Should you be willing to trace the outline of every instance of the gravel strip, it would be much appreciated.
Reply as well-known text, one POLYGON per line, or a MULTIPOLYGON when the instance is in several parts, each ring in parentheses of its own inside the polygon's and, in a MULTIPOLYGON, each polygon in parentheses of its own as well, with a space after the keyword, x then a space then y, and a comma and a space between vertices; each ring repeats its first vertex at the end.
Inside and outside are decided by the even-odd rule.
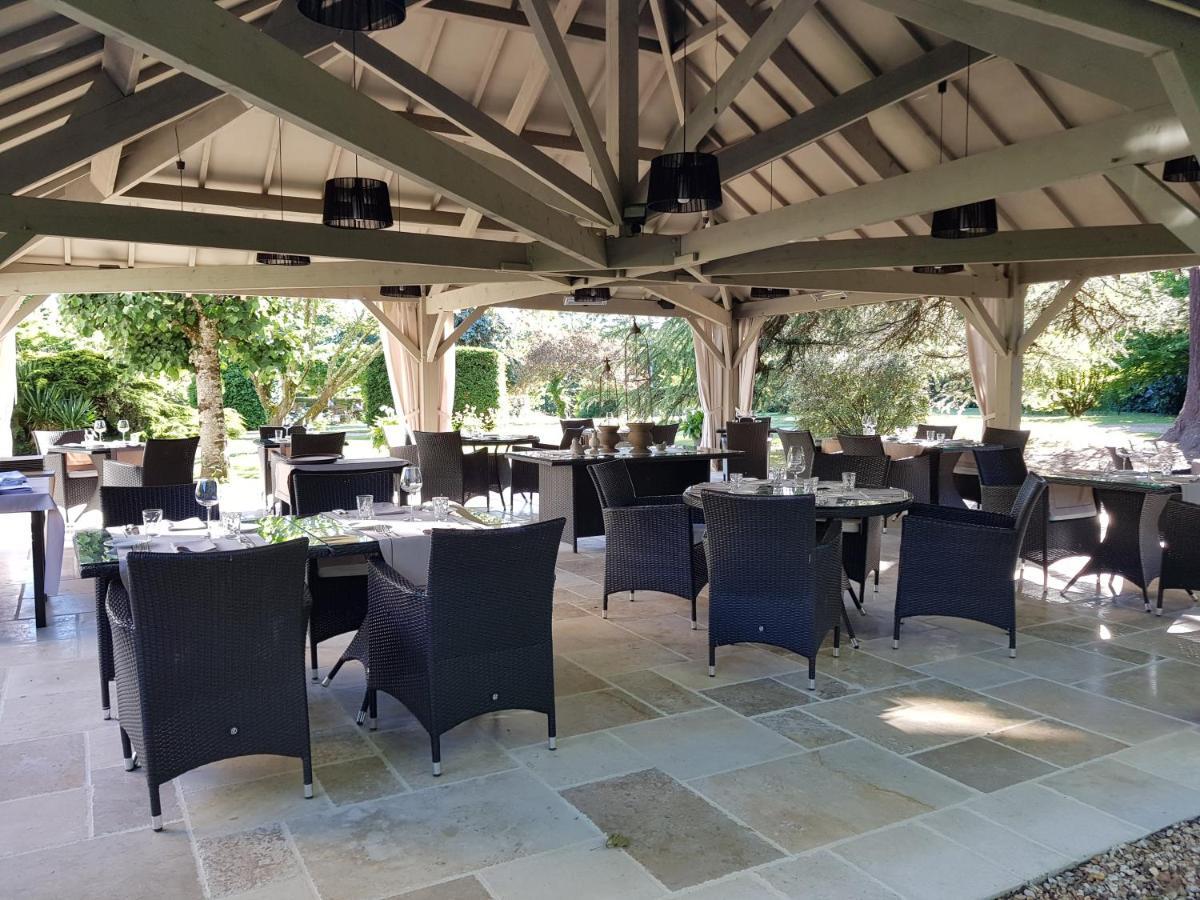
POLYGON ((1035 898, 1039 900, 1075 900, 1079 898, 1104 898, 1108 900, 1125 900, 1131 898, 1200 898, 1200 818, 1175 825, 1134 842, 1120 845, 1079 865, 1007 896, 1011 898, 1035 898))

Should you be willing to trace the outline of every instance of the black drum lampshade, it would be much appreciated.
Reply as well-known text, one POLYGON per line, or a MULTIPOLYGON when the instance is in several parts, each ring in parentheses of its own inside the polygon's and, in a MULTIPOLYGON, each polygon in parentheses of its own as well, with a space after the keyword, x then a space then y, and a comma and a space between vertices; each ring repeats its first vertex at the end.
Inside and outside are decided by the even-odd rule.
POLYGON ((1164 164, 1162 177, 1164 181, 1177 183, 1184 182, 1200 182, 1200 160, 1196 155, 1192 155, 1169 160, 1164 164))
POLYGON ((572 290, 572 297, 577 301, 608 301, 611 297, 611 290, 607 287, 578 287, 572 290))
POLYGON ((381 296, 396 299, 420 299, 422 296, 422 290, 420 285, 387 285, 380 287, 379 292, 381 296))
POLYGON ((324 224, 331 227, 360 230, 389 228, 393 223, 393 217, 388 186, 383 180, 361 177, 338 177, 326 181, 324 190, 323 213, 324 224))
POLYGON ((931 236, 940 239, 960 239, 981 237, 995 234, 998 229, 996 200, 989 199, 935 211, 932 218, 931 236))
POLYGON ((335 29, 366 32, 392 28, 402 23, 406 17, 406 8, 404 0, 299 0, 298 9, 303 15, 319 24, 335 29))
POLYGON ((713 154, 701 152, 680 152, 659 155, 651 161, 646 208, 655 213, 694 213, 714 210, 722 206, 722 191, 718 160, 713 154))

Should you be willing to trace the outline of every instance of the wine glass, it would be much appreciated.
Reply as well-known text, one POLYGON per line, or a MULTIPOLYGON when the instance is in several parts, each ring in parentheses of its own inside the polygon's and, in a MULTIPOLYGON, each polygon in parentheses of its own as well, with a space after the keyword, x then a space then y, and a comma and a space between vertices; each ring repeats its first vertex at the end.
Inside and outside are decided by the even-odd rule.
POLYGON ((209 537, 212 538, 212 510, 218 503, 218 482, 211 478, 201 478, 196 482, 195 497, 197 503, 206 508, 206 529, 209 537))
POLYGON ((871 413, 867 413, 862 418, 863 435, 873 435, 876 433, 877 417, 871 413))
POLYGON ((805 452, 802 447, 793 447, 789 450, 788 457, 788 476, 790 480, 798 481, 804 477, 807 462, 805 452))
POLYGON ((93 422, 93 430, 98 441, 102 441, 107 429, 107 424, 104 419, 99 418, 93 422))
MULTIPOLYGON (((409 504, 411 507, 412 502, 411 495, 420 491, 422 484, 422 473, 419 466, 409 465, 401 472, 399 484, 402 490, 409 495, 409 504)), ((409 516, 414 517, 415 515, 410 508, 409 516)))
POLYGON ((123 418, 118 420, 117 425, 117 430, 121 435, 121 439, 124 444, 126 441, 126 435, 130 429, 130 422, 126 419, 123 418))

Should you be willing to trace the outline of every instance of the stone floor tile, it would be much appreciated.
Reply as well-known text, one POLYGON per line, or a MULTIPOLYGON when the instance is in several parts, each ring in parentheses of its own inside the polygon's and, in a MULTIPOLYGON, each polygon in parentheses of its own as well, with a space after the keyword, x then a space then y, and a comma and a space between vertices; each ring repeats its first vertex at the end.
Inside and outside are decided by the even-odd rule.
MULTIPOLYGON (((272 755, 249 755, 211 763, 183 774, 176 781, 186 794, 207 789, 253 781, 270 776, 302 772, 299 759, 272 755)), ((102 734, 105 744, 111 743, 106 734, 102 734)), ((119 741, 114 726, 112 738, 119 741)), ((91 753, 95 754, 94 743, 91 753)))
POLYGON ((756 722, 769 728, 807 749, 814 749, 854 738, 852 734, 812 716, 800 709, 787 709, 755 717, 756 722))
POLYGON ((991 740, 1060 767, 1074 766, 1094 758, 1114 753, 1128 746, 1124 743, 1066 724, 1055 719, 1041 719, 989 734, 991 740))
POLYGON ((778 900, 778 895, 765 883, 752 873, 746 873, 706 884, 698 888, 674 896, 688 900, 778 900))
MULTIPOLYGON (((433 777, 430 737, 423 727, 415 723, 404 728, 377 732, 370 739, 405 782, 414 789, 452 782, 516 768, 518 763, 492 739, 477 719, 463 723, 441 736, 441 744, 443 769, 441 776, 433 777)), ((536 716, 541 719, 544 727, 545 716, 536 716)))
POLYGON ((704 690, 738 682, 788 673, 801 668, 802 662, 775 654, 761 648, 741 646, 717 648, 716 676, 708 676, 706 664, 692 661, 657 667, 658 672, 686 687, 696 690, 704 690))
POLYGON ((1056 850, 1073 859, 1085 859, 1114 845, 1142 836, 1143 830, 1040 784, 1025 783, 968 801, 966 808, 1038 843, 1056 850))
POLYGON ((73 659, 61 661, 10 667, 5 680, 6 696, 10 699, 20 697, 44 697, 73 691, 95 691, 98 686, 98 674, 97 663, 91 659, 73 659))
POLYGON ((708 650, 708 634, 703 620, 697 630, 691 630, 689 614, 675 614, 623 620, 620 627, 653 641, 692 660, 706 663, 708 650))
POLYGON ((292 877, 270 882, 260 887, 244 892, 229 895, 223 900, 318 900, 307 878, 301 874, 292 877))
POLYGON ((408 789, 378 756, 369 756, 321 766, 314 769, 314 774, 331 802, 338 806, 365 801, 404 792, 408 789))
POLYGON ((812 714, 898 753, 911 753, 961 739, 977 736, 1034 718, 1031 714, 1009 704, 945 682, 930 679, 923 682, 907 684, 827 702, 810 708, 812 714))
POLYGON ((663 895, 663 887, 623 850, 606 848, 602 838, 584 844, 507 862, 479 873, 479 877, 495 900, 558 900, 568 896, 575 900, 608 900, 619 897, 623 900, 652 900, 663 895))
POLYGON ((861 688, 831 677, 818 669, 815 689, 809 691, 807 670, 776 676, 775 680, 802 691, 807 699, 812 702, 819 702, 848 696, 862 692, 861 688))
POLYGON ((1182 719, 1194 725, 1200 724, 1200 691, 1196 690, 1200 682, 1200 667, 1176 660, 1162 660, 1138 669, 1106 677, 1080 682, 1077 687, 1114 699, 1122 700, 1159 713, 1182 719))
POLYGON ((1010 871, 1023 880, 1037 878, 1045 873, 1060 870, 1075 861, 1063 853, 1030 840, 967 809, 956 807, 929 814, 921 819, 921 824, 986 858, 1001 867, 1010 871))
POLYGON ((492 896, 474 876, 468 876, 391 897, 390 900, 491 900, 492 896))
POLYGON ((974 738, 915 754, 911 759, 981 792, 990 792, 1021 782, 1030 780, 1057 770, 1055 766, 983 738, 974 738))
POLYGON ((920 825, 906 823, 890 829, 854 839, 836 848, 836 853, 869 873, 877 879, 911 900, 942 900, 953 897, 987 897, 1019 884, 1021 879, 1008 870, 920 825))
POLYGON ((1107 675, 1130 668, 1130 664, 1120 660, 1074 648, 1050 641, 1018 641, 1018 657, 1010 658, 1007 649, 1000 649, 983 654, 979 657, 1030 675, 1066 683, 1107 675))
MULTIPOLYGON (((1153 617, 1157 623, 1162 623, 1163 627, 1144 630, 1136 634, 1123 636, 1115 639, 1112 643, 1163 657, 1184 660, 1196 660, 1197 652, 1195 648, 1186 644, 1180 634, 1168 620, 1153 617)), ((0 666, 4 663, 0 658, 0 666)))
POLYGON ((813 699, 803 692, 773 679, 765 678, 715 688, 700 692, 707 698, 723 705, 745 716, 752 716, 809 703, 813 699))
POLYGON ((1130 744, 1138 743, 1186 728, 1186 723, 1138 707, 1108 699, 1097 694, 1042 679, 1028 679, 985 690, 988 694, 1040 713, 1130 744))
POLYGON ((834 657, 828 647, 819 653, 818 674, 824 673, 835 677, 840 681, 864 691, 869 691, 921 680, 927 677, 924 673, 894 663, 881 656, 861 651, 843 651, 839 657, 834 657))
MULTIPOLYGON (((144 767, 128 773, 123 766, 95 770, 91 772, 93 832, 96 836, 150 826, 151 822, 148 787, 144 767)), ((183 820, 175 782, 169 782, 160 786, 159 795, 164 823, 168 825, 183 820)))
MULTIPOLYGON (((364 734, 364 729, 352 723, 325 731, 314 731, 310 734, 313 766, 320 766, 362 757, 372 754, 372 749, 364 734)), ((381 720, 381 726, 388 724, 381 720)))
POLYGON ((1200 791, 1200 732, 1184 731, 1158 739, 1147 744, 1115 753, 1112 758, 1123 763, 1200 791))
POLYGON ((1101 759, 1049 776, 1042 781, 1044 785, 1115 816, 1151 831, 1200 815, 1200 792, 1112 759, 1101 759))
POLYGON ((31 740, 36 738, 73 733, 99 726, 103 722, 97 689, 66 691, 54 695, 53 703, 40 696, 7 696, 0 713, 0 744, 31 740))
POLYGON ((899 894, 873 880, 863 872, 827 850, 819 850, 760 869, 757 874, 785 896, 794 900, 899 900, 899 894))
POLYGON ((289 816, 297 816, 329 809, 331 805, 319 783, 314 783, 314 798, 304 798, 302 772, 299 760, 292 760, 293 771, 256 780, 184 792, 184 799, 193 833, 198 837, 223 834, 238 831, 281 820, 289 816))
POLYGON ((512 754, 542 780, 556 789, 609 778, 649 768, 653 765, 647 758, 608 732, 595 732, 579 736, 566 738, 558 742, 558 750, 552 751, 544 744, 513 750, 512 754))
POLYGON ((211 896, 218 898, 262 888, 273 883, 298 878, 300 868, 281 825, 275 824, 222 836, 201 838, 196 841, 196 850, 211 896))
POLYGON ((648 759, 659 769, 682 780, 749 765, 800 751, 799 746, 774 731, 722 708, 713 708, 618 728, 613 733, 648 759))
POLYGON ((331 900, 390 895, 528 855, 550 850, 600 836, 592 823, 527 772, 518 770, 333 810, 295 817, 287 821, 299 852, 322 897, 331 900))
POLYGON ((86 776, 84 734, 71 734, 4 745, 0 745, 0 802, 38 794, 60 791, 83 786, 86 776))
POLYGON ((26 900, 60 900, 77 897, 116 898, 123 900, 200 900, 203 896, 188 835, 183 830, 166 830, 157 833, 143 829, 0 860, 0 882, 8 895, 26 900))
POLYGON ((643 670, 611 676, 609 681, 666 715, 686 712, 711 706, 712 702, 699 694, 684 688, 675 682, 651 670, 643 670))
POLYGON ((606 681, 589 672, 573 662, 561 656, 555 656, 554 663, 555 695, 558 697, 604 689, 610 686, 606 681))
POLYGON ((668 888, 674 890, 698 884, 779 858, 779 852, 753 832, 732 820, 661 771, 649 770, 565 790, 563 796, 590 818, 604 834, 620 833, 630 839, 627 852, 668 888), (680 823, 687 823, 687 835, 680 834, 680 823))
POLYGON ((762 834, 795 854, 919 815, 970 797, 970 791, 901 757, 863 741, 852 741, 762 764, 691 781, 689 785, 762 834))
POLYGON ((997 646, 993 641, 944 628, 928 628, 924 630, 907 632, 902 626, 900 647, 893 650, 890 635, 861 642, 862 648, 900 666, 912 666, 990 650, 997 646))
POLYGON ((564 654, 572 661, 596 675, 605 676, 652 668, 685 661, 686 657, 650 640, 629 634, 623 641, 594 649, 569 651, 564 654))
POLYGON ((926 675, 973 690, 989 687, 1021 679, 1028 676, 1024 673, 1013 669, 975 656, 965 656, 918 665, 916 670, 926 675))
MULTIPOLYGON (((8 856, 79 841, 88 837, 88 797, 85 787, 7 801, 0 804, 0 856, 8 856)), ((7 893, 8 885, 0 878, 0 893, 7 893)))

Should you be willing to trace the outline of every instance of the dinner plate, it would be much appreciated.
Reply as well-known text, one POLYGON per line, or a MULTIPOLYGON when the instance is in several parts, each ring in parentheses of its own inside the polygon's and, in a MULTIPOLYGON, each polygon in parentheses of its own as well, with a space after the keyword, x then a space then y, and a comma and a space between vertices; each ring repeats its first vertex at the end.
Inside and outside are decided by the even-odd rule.
POLYGON ((310 455, 289 457, 289 462, 293 464, 309 465, 316 464, 326 464, 335 462, 342 457, 336 454, 325 454, 323 455, 310 455))

